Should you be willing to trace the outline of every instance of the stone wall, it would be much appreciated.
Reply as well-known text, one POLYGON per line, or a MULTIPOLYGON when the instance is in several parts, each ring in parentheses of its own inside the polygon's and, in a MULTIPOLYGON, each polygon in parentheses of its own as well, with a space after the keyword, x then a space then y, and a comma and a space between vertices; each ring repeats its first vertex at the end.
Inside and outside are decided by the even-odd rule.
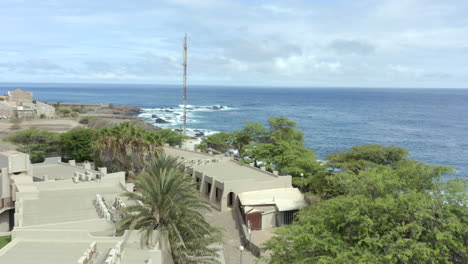
POLYGON ((46 118, 54 118, 55 116, 55 109, 54 107, 44 103, 37 101, 36 102, 36 108, 37 116, 39 117, 43 114, 44 114, 46 118))
POLYGON ((15 108, 8 105, 2 104, 0 102, 0 118, 3 118, 7 117, 7 118, 15 116, 16 114, 15 108))
POLYGON ((31 92, 24 91, 20 89, 16 89, 16 90, 8 92, 8 101, 14 101, 22 103, 32 103, 33 97, 33 93, 31 92))

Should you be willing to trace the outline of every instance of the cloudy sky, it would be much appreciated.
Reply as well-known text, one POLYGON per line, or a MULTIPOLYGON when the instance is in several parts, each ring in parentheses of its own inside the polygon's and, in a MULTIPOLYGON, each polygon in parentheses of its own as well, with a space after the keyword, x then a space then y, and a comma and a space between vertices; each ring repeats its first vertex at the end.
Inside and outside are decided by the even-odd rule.
POLYGON ((330 86, 371 87, 468 87, 468 0, 284 0, 280 1, 242 0, 0 0, 0 82, 64 82, 147 83, 177 84, 181 82, 182 42, 185 32, 189 39, 189 84, 199 84, 301 86, 317 87, 330 86))

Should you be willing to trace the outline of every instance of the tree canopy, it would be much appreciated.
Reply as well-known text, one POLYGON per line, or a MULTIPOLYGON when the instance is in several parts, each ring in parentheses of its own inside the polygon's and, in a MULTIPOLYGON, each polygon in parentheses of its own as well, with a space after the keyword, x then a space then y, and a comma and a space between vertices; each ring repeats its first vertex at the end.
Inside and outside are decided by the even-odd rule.
POLYGON ((97 131, 92 129, 75 129, 65 133, 61 134, 60 137, 62 152, 62 156, 67 159, 73 159, 79 162, 88 161, 94 160, 94 143, 96 139, 97 131))
POLYGON ((440 182, 441 176, 451 172, 451 167, 429 165, 410 159, 408 151, 403 148, 367 145, 354 147, 350 151, 333 153, 327 157, 329 167, 334 169, 323 174, 313 175, 313 190, 322 195, 322 200, 316 201, 298 213, 297 220, 292 225, 279 229, 275 237, 265 244, 271 255, 265 259, 269 263, 441 263, 466 263, 468 259, 468 201, 467 197, 468 183, 462 180, 445 182, 440 182))
POLYGON ((227 132, 221 132, 205 138, 205 142, 208 146, 218 150, 224 152, 232 148, 237 150, 240 158, 247 163, 253 162, 258 166, 264 166, 271 170, 276 170, 283 174, 289 174, 295 177, 294 182, 298 183, 298 178, 302 173, 306 178, 323 170, 313 150, 308 149, 304 147, 304 133, 297 129, 297 123, 285 117, 270 117, 266 125, 256 122, 246 121, 243 129, 229 133, 227 132))

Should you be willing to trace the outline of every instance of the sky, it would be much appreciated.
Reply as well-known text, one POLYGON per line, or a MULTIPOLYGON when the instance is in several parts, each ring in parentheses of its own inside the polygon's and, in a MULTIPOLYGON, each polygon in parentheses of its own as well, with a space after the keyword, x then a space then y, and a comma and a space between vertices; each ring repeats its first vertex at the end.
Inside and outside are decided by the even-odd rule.
POLYGON ((65 0, 0 0, 0 82, 142 83, 177 84, 182 82, 182 49, 184 33, 188 35, 189 54, 188 61, 188 84, 215 85, 337 87, 407 87, 468 88, 468 0, 284 0, 280 1, 244 0, 65 0))

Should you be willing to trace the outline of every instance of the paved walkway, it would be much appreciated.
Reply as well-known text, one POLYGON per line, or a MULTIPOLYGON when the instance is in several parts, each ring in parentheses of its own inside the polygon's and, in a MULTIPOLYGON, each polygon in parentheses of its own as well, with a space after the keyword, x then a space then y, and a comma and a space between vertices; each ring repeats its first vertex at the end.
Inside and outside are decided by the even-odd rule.
MULTIPOLYGON (((239 246, 241 245, 240 234, 236 221, 237 217, 234 215, 235 211, 221 212, 214 209, 210 212, 203 213, 206 219, 211 225, 219 227, 223 230, 223 240, 224 248, 223 250, 226 264, 236 264, 240 263, 240 255, 239 246)), ((242 264, 255 264, 258 259, 248 251, 244 249, 242 256, 242 264)))

